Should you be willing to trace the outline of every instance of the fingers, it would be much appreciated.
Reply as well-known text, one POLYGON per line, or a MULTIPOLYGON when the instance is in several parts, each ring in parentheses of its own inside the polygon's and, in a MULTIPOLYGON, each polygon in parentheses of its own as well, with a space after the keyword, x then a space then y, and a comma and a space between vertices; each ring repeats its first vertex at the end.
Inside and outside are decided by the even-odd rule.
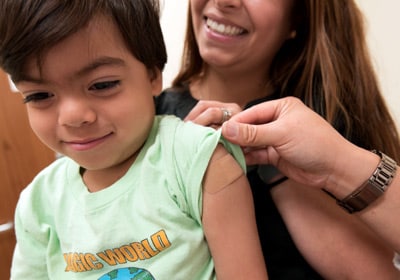
POLYGON ((268 150, 263 147, 258 149, 259 148, 254 149, 244 148, 243 150, 245 157, 246 163, 247 165, 266 164, 273 164, 269 155, 268 150))
POLYGON ((290 107, 291 108, 299 106, 303 106, 302 102, 298 98, 292 97, 287 97, 262 103, 261 103, 243 111, 233 117, 232 120, 242 123, 261 124, 269 122, 276 120, 281 117, 285 112, 290 111, 290 107))
POLYGON ((220 108, 222 113, 221 123, 223 123, 231 118, 232 114, 232 113, 229 109, 225 108, 220 108))
POLYGON ((229 140, 234 143, 244 146, 256 147, 261 146, 267 146, 271 145, 275 147, 284 144, 289 138, 293 138, 290 133, 290 129, 296 127, 300 133, 301 131, 297 124, 301 118, 301 113, 306 107, 298 98, 291 97, 261 103, 239 113, 231 118, 231 120, 225 123, 222 128, 222 134, 229 140))
POLYGON ((191 121, 200 125, 218 127, 224 122, 228 120, 235 114, 236 114, 242 110, 237 104, 233 103, 225 103, 213 101, 199 101, 199 102, 186 117, 184 121, 191 121))

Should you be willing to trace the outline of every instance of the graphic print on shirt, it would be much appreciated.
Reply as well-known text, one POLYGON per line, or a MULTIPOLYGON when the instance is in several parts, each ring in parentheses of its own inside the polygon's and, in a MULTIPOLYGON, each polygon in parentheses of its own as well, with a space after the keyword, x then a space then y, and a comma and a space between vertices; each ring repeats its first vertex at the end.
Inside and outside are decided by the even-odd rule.
POLYGON ((97 280, 155 280, 155 279, 147 270, 138 268, 120 268, 122 269, 117 269, 110 272, 104 275, 97 280))
MULTIPOLYGON (((74 272, 76 273, 102 269, 108 266, 112 267, 129 263, 133 263, 149 259, 157 255, 172 246, 168 238, 166 233, 164 230, 160 230, 144 240, 123 245, 117 248, 107 249, 103 251, 95 253, 72 252, 64 253, 64 259, 66 263, 65 272, 74 272)), ((130 268, 116 269, 104 275, 100 280, 109 279, 153 279, 150 273, 143 269, 132 267, 130 268), (107 278, 107 276, 123 275, 132 275, 137 274, 139 278, 120 278, 120 276, 116 278, 107 278), (145 275, 148 275, 144 278, 141 278, 145 275)))

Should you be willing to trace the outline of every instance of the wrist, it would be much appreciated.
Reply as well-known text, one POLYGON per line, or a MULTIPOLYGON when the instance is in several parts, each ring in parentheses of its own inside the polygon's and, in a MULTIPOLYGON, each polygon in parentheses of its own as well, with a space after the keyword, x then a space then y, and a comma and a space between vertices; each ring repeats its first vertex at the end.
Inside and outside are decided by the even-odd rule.
POLYGON ((343 199, 353 192, 367 181, 368 179, 375 170, 380 161, 380 157, 374 153, 358 147, 353 146, 351 152, 347 153, 342 153, 347 156, 338 156, 339 160, 336 162, 335 169, 331 174, 324 189, 327 191, 339 200, 343 199))
MULTIPOLYGON (((387 189, 395 176, 397 168, 397 163, 392 159, 383 153, 378 151, 373 151, 373 153, 379 156, 380 160, 372 174, 365 182, 347 195, 343 198, 336 197, 337 203, 339 205, 350 213, 358 212, 364 209, 373 203, 384 194, 387 189)), ((335 196, 334 194, 330 193, 331 195, 335 196)))

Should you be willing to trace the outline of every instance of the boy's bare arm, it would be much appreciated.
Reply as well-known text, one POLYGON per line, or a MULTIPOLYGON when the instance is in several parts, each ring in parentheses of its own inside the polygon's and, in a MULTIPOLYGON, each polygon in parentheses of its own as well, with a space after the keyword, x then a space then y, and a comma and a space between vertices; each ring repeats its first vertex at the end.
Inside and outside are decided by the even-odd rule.
POLYGON ((218 279, 268 279, 260 244, 256 226, 252 196, 249 184, 243 170, 235 160, 225 149, 222 145, 219 145, 216 150, 209 164, 204 181, 203 188, 203 222, 205 234, 215 263, 215 267, 218 279))

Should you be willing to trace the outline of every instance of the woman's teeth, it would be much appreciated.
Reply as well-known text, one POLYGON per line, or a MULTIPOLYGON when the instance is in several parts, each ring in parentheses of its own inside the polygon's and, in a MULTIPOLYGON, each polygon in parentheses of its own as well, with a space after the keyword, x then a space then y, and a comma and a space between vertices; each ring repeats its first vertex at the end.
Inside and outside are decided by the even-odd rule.
POLYGON ((226 25, 224 24, 218 23, 208 18, 206 21, 206 23, 209 29, 215 32, 219 33, 223 35, 234 36, 242 34, 245 30, 244 29, 233 26, 226 25))

